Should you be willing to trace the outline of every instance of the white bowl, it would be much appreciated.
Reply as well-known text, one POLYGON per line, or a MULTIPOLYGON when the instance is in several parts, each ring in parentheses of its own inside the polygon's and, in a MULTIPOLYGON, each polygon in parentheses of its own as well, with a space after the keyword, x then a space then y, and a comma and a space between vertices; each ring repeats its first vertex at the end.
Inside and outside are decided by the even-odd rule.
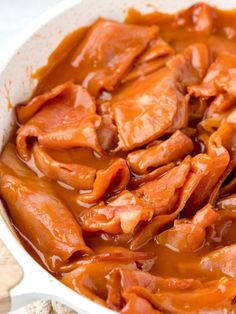
MULTIPOLYGON (((192 0, 183 0, 179 1, 167 0, 65 0, 40 17, 18 36, 5 50, 0 57, 1 64, 0 71, 0 151, 6 142, 9 136, 12 124, 14 123, 14 106, 19 103, 28 100, 38 80, 31 79, 31 75, 37 69, 46 64, 48 57, 65 36, 77 28, 91 24, 94 20, 100 16, 121 21, 123 21, 128 9, 132 7, 144 13, 150 12, 154 10, 166 12, 174 12, 187 7, 198 1, 192 0)), ((16 309, 39 298, 46 298, 58 300, 74 309, 81 314, 104 314, 115 313, 79 295, 59 282, 48 273, 38 264, 33 259, 23 248, 19 242, 9 222, 3 205, 0 202, 0 238, 5 242, 12 253, 23 269, 24 275, 23 279, 19 285, 11 291, 11 310, 16 309)), ((223 9, 235 8, 236 4, 235 0, 208 0, 207 3, 214 5, 223 9)))

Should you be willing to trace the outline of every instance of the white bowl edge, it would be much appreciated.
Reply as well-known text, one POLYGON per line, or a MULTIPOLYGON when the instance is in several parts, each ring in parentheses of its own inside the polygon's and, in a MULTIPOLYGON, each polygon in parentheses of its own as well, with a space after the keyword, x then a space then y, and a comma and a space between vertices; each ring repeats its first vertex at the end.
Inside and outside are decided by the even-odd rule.
MULTIPOLYGON (((153 11, 154 8, 161 11, 172 12, 185 8, 199 1, 193 0, 184 0, 180 1, 166 0, 118 0, 64 0, 44 14, 31 24, 5 48, 5 51, 0 56, 0 150, 6 142, 14 119, 13 109, 9 107, 9 98, 13 108, 17 104, 28 99, 37 83, 37 81, 32 79, 31 74, 37 69, 47 63, 47 58, 65 36, 76 28, 82 26, 91 24, 98 16, 102 16, 122 21, 128 8, 133 7, 145 12, 153 11)), ((21 247, 3 219, 0 216, 0 236, 7 245, 25 271, 27 289, 37 292, 35 286, 40 285, 40 290, 45 289, 45 284, 40 282, 50 283, 51 282, 55 283, 54 288, 58 287, 63 298, 71 298, 72 304, 80 303, 77 309, 86 313, 94 314, 94 312, 103 314, 112 312, 77 294, 61 284, 49 274, 31 258, 27 252, 21 247), (34 279, 30 279, 29 269, 32 274, 34 279), (33 280, 37 280, 37 284, 33 285, 33 280)), ((228 9, 236 7, 235 0, 210 0, 205 2, 214 5, 223 9, 228 9)), ((12 290, 12 294, 19 294, 22 285, 12 290)))

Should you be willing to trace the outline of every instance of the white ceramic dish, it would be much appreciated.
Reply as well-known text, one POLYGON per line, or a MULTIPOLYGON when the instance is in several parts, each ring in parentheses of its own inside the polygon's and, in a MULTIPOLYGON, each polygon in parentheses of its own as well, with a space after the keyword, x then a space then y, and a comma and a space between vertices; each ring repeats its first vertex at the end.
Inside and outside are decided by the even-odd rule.
MULTIPOLYGON (((6 142, 10 133, 12 123, 14 122, 14 112, 13 107, 17 104, 28 99, 37 83, 37 81, 31 78, 31 74, 37 69, 46 64, 49 55, 66 35, 75 29, 82 26, 91 24, 97 17, 101 16, 117 20, 122 21, 126 15, 128 8, 133 7, 144 13, 156 10, 167 12, 174 12, 187 7, 198 1, 195 0, 179 0, 175 1, 171 0, 65 0, 40 17, 24 31, 10 44, 6 48, 0 56, 0 151, 6 142), (10 109, 9 105, 9 100, 12 105, 10 109)), ((35 300, 41 298, 48 298, 58 300, 72 308, 80 314, 108 314, 113 312, 98 305, 74 292, 55 279, 33 260, 31 256, 25 251, 18 241, 8 221, 3 205, 0 203, 0 236, 21 266, 24 273, 23 279, 20 284, 11 291, 11 309, 14 310, 35 300)), ((236 8, 236 0, 208 0, 207 3, 225 9, 236 8)))

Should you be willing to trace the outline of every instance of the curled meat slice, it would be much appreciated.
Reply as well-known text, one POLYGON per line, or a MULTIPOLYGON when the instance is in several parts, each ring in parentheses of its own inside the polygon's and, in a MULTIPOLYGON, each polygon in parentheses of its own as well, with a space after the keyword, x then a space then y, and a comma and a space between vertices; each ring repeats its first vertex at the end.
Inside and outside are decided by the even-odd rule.
POLYGON ((64 275, 60 281, 81 295, 85 296, 94 301, 107 307, 107 305, 105 301, 107 293, 106 284, 106 276, 115 268, 119 267, 133 269, 137 269, 136 264, 133 262, 108 261, 99 261, 95 260, 95 261, 82 265, 78 267, 74 270, 64 275))
POLYGON ((77 200, 88 203, 95 203, 108 193, 117 193, 124 190, 129 181, 130 175, 128 167, 124 159, 120 158, 111 163, 111 165, 104 169, 96 171, 96 169, 86 166, 74 163, 65 163, 59 162, 50 157, 45 150, 36 143, 33 145, 33 155, 35 163, 39 170, 46 176, 52 179, 61 181, 77 189, 92 189, 92 192, 82 194, 77 197, 77 200))
POLYGON ((233 313, 234 299, 236 295, 236 281, 234 278, 230 278, 222 277, 221 279, 204 283, 203 286, 195 289, 185 291, 167 292, 158 292, 154 294, 147 289, 140 287, 134 287, 127 290, 125 294, 134 293, 139 296, 149 301, 155 308, 159 309, 164 312, 171 313, 181 314, 188 313, 205 313, 209 312, 216 313, 233 313))
POLYGON ((90 167, 78 164, 69 163, 65 163, 59 162, 50 157, 45 150, 36 143, 35 143, 33 147, 33 155, 35 163, 38 168, 45 176, 53 179, 54 180, 58 180, 63 182, 77 189, 92 189, 93 185, 95 179, 96 171, 95 169, 90 167))
POLYGON ((227 246, 230 245, 235 242, 234 232, 236 223, 236 213, 234 210, 224 209, 220 209, 218 212, 219 216, 218 220, 209 228, 207 237, 207 241, 212 244, 214 245, 220 243, 227 246))
POLYGON ((233 245, 226 246, 219 249, 208 254, 201 258, 200 264, 201 268, 201 269, 206 270, 215 274, 221 275, 224 274, 231 277, 235 277, 236 275, 236 262, 235 264, 236 256, 236 244, 231 244, 233 245))
POLYGON ((194 289, 201 286, 201 284, 198 280, 190 279, 168 278, 164 278, 152 275, 148 273, 143 272, 139 270, 135 270, 123 269, 119 268, 114 270, 109 274, 107 284, 108 293, 107 300, 108 305, 112 308, 118 310, 122 307, 123 302, 123 298, 122 296, 123 292, 133 287, 140 287, 144 288, 153 293, 162 292, 173 291, 171 292, 178 291, 189 290, 194 289))
POLYGON ((83 86, 87 88, 91 94, 96 96, 101 89, 103 88, 109 91, 113 90, 115 86, 119 81, 123 75, 128 69, 136 57, 139 56, 153 38, 155 38, 158 33, 158 26, 147 27, 134 25, 126 25, 111 20, 99 19, 90 29, 85 38, 74 53, 71 60, 72 66, 77 69, 75 76, 76 76, 76 81, 83 84, 83 86))
POLYGON ((188 111, 186 92, 186 86, 199 82, 209 62, 208 49, 204 44, 197 44, 187 48, 182 54, 177 55, 170 60, 165 67, 156 72, 136 80, 132 83, 127 85, 113 96, 111 103, 115 121, 118 128, 119 138, 119 148, 129 150, 143 145, 161 136, 170 130, 173 132, 177 129, 185 127, 187 123, 188 111), (174 127, 170 127, 174 124, 174 127))
MULTIPOLYGON (((220 199, 219 200, 217 203, 217 207, 220 209, 229 210, 235 210, 236 208, 236 194, 232 194, 228 196, 220 199)), ((235 180, 233 181, 234 185, 234 189, 235 187, 235 180)))
POLYGON ((72 106, 70 107, 75 107, 79 106, 81 116, 86 116, 86 114, 93 114, 96 110, 95 105, 90 95, 86 91, 86 90, 77 85, 72 84, 71 82, 67 82, 54 88, 51 90, 41 95, 34 97, 31 101, 26 104, 17 106, 16 108, 16 112, 18 120, 21 124, 24 124, 45 106, 49 105, 54 99, 60 101, 56 98, 62 98, 63 102, 62 106, 67 105, 72 106))
POLYGON ((128 249, 122 247, 116 246, 96 246, 94 249, 95 255, 95 256, 91 257, 95 260, 103 261, 106 260, 112 260, 124 262, 139 262, 147 260, 150 260, 155 258, 154 254, 150 252, 140 252, 138 251, 134 252, 128 249))
POLYGON ((227 123, 224 123, 219 129, 210 136, 208 143, 208 150, 207 154, 199 154, 192 158, 192 171, 201 175, 202 175, 201 180, 193 193, 190 198, 186 209, 190 216, 191 214, 192 216, 194 208, 196 210, 201 207, 210 195, 218 181, 221 177, 228 166, 230 161, 230 156, 228 150, 230 151, 234 145, 235 125, 227 123))
POLYGON ((203 244, 205 240, 206 236, 206 228, 210 226, 218 219, 219 215, 212 208, 210 203, 196 213, 192 220, 185 219, 175 220, 173 227, 165 231, 157 236, 156 238, 159 243, 179 252, 190 252, 199 249, 203 244))
POLYGON ((173 168, 175 165, 174 163, 170 163, 166 165, 158 168, 146 174, 145 174, 139 176, 135 176, 131 177, 128 186, 129 188, 134 189, 143 184, 158 178, 166 172, 173 168))
POLYGON ((45 147, 55 149, 66 149, 76 147, 90 147, 99 152, 102 150, 99 144, 96 131, 100 124, 100 118, 96 113, 96 108, 92 99, 85 89, 78 85, 68 82, 53 89, 49 92, 43 95, 33 98, 27 105, 18 107, 16 110, 18 118, 20 122, 26 122, 26 124, 18 129, 16 142, 18 151, 20 155, 23 159, 28 160, 30 155, 28 144, 28 139, 33 138, 37 138, 38 142, 45 147))
POLYGON ((71 262, 60 268, 61 273, 66 273, 71 271, 81 266, 86 265, 93 263, 99 262, 103 262, 108 261, 106 262, 114 261, 122 263, 136 263, 143 268, 149 267, 149 268, 153 265, 155 258, 154 254, 148 252, 144 252, 138 251, 134 252, 128 249, 122 247, 116 246, 94 246, 94 255, 86 257, 83 257, 78 260, 71 262))
POLYGON ((170 45, 166 42, 160 37, 157 38, 152 41, 151 41, 148 48, 141 56, 137 61, 138 64, 141 63, 150 61, 159 57, 173 53, 173 50, 170 45))
POLYGON ((164 173, 161 177, 149 182, 145 184, 132 192, 140 199, 149 207, 154 209, 156 215, 166 214, 170 213, 178 200, 179 194, 179 189, 184 186, 187 177, 190 170, 191 162, 191 158, 187 157, 180 165, 175 167, 164 173))
POLYGON ((126 75, 122 81, 122 83, 126 83, 127 82, 132 81, 142 76, 144 76, 152 73, 160 69, 165 66, 167 62, 171 57, 172 56, 166 55, 168 56, 164 56, 155 60, 155 59, 148 62, 138 64, 126 75))
POLYGON ((91 193, 81 194, 78 198, 80 201, 88 203, 95 203, 108 193, 116 193, 120 192, 125 189, 129 181, 130 177, 130 173, 127 165, 125 159, 119 158, 112 163, 109 167, 97 171, 96 178, 93 186, 93 190, 91 193))
POLYGON ((140 221, 148 221, 152 219, 153 213, 153 209, 149 208, 137 197, 132 193, 128 191, 124 191, 119 195, 112 201, 107 204, 102 203, 98 205, 86 210, 81 213, 80 218, 82 229, 93 232, 101 230, 110 233, 131 233, 140 221))
POLYGON ((214 11, 210 6, 205 3, 197 3, 192 6, 188 9, 183 11, 178 14, 177 13, 176 21, 179 26, 183 26, 188 25, 188 27, 193 27, 195 31, 199 32, 203 34, 210 34, 213 29, 214 25, 215 12, 214 11))
POLYGON ((101 119, 101 123, 98 129, 97 128, 98 139, 100 144, 104 151, 105 150, 106 151, 114 149, 117 144, 118 140, 117 132, 117 128, 114 123, 111 116, 108 114, 103 114, 101 119))
MULTIPOLYGON (((225 93, 223 97, 217 97, 221 95, 219 94, 211 103, 207 110, 205 111, 204 118, 198 125, 198 129, 201 131, 211 133, 215 132, 223 123, 227 122, 231 123, 235 123, 235 115, 236 117, 234 105, 235 103, 235 99, 233 96, 226 94, 225 93)), ((202 101, 209 102, 204 96, 203 98, 199 98, 201 102, 202 101)))
POLYGON ((143 246, 151 240, 154 236, 162 231, 169 224, 174 221, 179 214, 183 209, 185 207, 186 203, 193 192, 199 183, 201 178, 200 174, 196 174, 191 172, 187 176, 185 182, 183 186, 179 191, 178 199, 175 205, 172 209, 171 213, 159 215, 155 217, 143 228, 141 230, 133 239, 131 243, 131 249, 136 250, 143 246))
POLYGON ((136 79, 142 75, 146 75, 151 73, 157 70, 165 65, 167 61, 174 52, 170 45, 166 42, 160 37, 158 37, 158 38, 151 41, 148 48, 146 50, 136 62, 134 68, 124 77, 122 81, 123 83, 132 80, 136 79))
POLYGON ((177 160, 181 158, 186 156, 187 154, 192 152, 193 148, 193 143, 191 139, 186 135, 180 131, 176 131, 168 140, 146 148, 146 149, 136 151, 129 154, 127 158, 128 163, 132 171, 137 172, 135 173, 141 174, 146 173, 149 168, 153 168, 161 166, 177 160))
POLYGON ((222 93, 226 94, 225 93, 235 97, 236 95, 236 90, 235 85, 236 81, 236 55, 232 53, 224 52, 220 52, 217 56, 215 61, 211 65, 203 81, 200 85, 196 85, 189 87, 190 94, 196 97, 206 97, 217 96, 222 93))
POLYGON ((220 113, 224 112, 229 109, 235 104, 235 100, 234 96, 231 95, 226 93, 220 93, 222 94, 218 94, 214 100, 212 102, 208 111, 209 112, 220 113))
POLYGON ((14 150, 14 145, 7 146, 1 157, 0 166, 0 195, 7 203, 12 218, 15 225, 21 232, 43 255, 49 268, 53 271, 58 271, 61 266, 76 252, 81 252, 88 253, 91 251, 85 244, 82 235, 80 227, 73 216, 63 202, 58 198, 49 182, 39 178, 18 159, 14 150))
POLYGON ((162 313, 158 310, 153 308, 151 304, 146 300, 134 294, 132 294, 129 297, 128 301, 125 306, 121 311, 120 313, 125 314, 141 314, 145 313, 152 314, 160 314, 162 313))

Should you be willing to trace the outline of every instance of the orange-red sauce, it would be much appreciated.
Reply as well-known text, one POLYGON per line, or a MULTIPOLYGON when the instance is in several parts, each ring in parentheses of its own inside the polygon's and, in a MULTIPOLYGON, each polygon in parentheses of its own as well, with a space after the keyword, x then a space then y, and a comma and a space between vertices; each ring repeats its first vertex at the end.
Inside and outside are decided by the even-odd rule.
MULTIPOLYGON (((156 276, 167 278, 172 277, 199 280, 204 285, 207 281, 218 280, 224 276, 228 278, 236 278, 236 260, 232 259, 228 265, 223 257, 218 261, 218 266, 207 269, 201 266, 203 257, 209 253, 226 246, 236 244, 235 197, 224 200, 224 197, 235 193, 234 189, 230 192, 218 194, 219 207, 217 201, 212 204, 216 212, 228 211, 223 218, 217 218, 213 223, 206 226, 204 240, 197 248, 185 252, 159 242, 157 235, 162 231, 172 227, 174 219, 183 218, 192 218, 197 211, 206 205, 215 186, 222 177, 229 165, 229 160, 225 168, 211 188, 208 195, 201 204, 196 205, 198 200, 192 198, 176 217, 157 232, 147 243, 135 248, 132 244, 138 233, 149 224, 148 219, 141 219, 132 232, 112 232, 101 230, 89 230, 89 222, 87 227, 81 229, 85 246, 94 251, 88 251, 87 249, 77 250, 64 259, 55 255, 48 262, 47 258, 37 245, 48 235, 42 233, 38 238, 36 233, 34 244, 27 235, 32 233, 26 228, 22 230, 15 217, 21 217, 13 214, 13 222, 20 233, 20 237, 24 246, 32 256, 58 278, 77 291, 104 305, 125 313, 143 313, 151 309, 141 304, 139 310, 132 302, 141 302, 137 299, 131 302, 128 294, 122 296, 122 302, 118 305, 106 303, 107 295, 107 279, 113 269, 120 268, 138 269, 156 276), (128 250, 133 249, 150 254, 150 258, 139 261, 139 259, 120 261, 114 255, 110 260, 91 262, 89 256, 93 257, 99 254, 100 247, 106 247, 103 252, 109 252, 109 247, 121 247, 128 250), (78 273, 67 275, 68 270, 77 269, 78 273), (83 260, 90 264, 88 268, 81 266, 83 260), (69 279, 71 275, 75 281, 69 279)), ((214 62, 220 53, 225 52, 236 55, 236 11, 221 11, 201 4, 176 15, 171 15, 155 12, 144 16, 131 8, 125 21, 127 25, 154 26, 160 27, 158 35, 173 49, 170 58, 177 54, 182 52, 189 46, 200 42, 206 45, 210 51, 210 65, 214 62)), ((80 45, 91 33, 91 27, 84 27, 67 36, 50 57, 46 66, 39 70, 34 75, 39 81, 33 96, 37 96, 49 91, 53 88, 68 81, 78 84, 87 85, 80 80, 86 68, 78 75, 78 69, 72 63, 80 45)), ((111 184, 104 196, 97 200, 89 202, 85 201, 78 201, 78 195, 83 195, 89 192, 93 188, 79 190, 55 177, 48 175, 38 167, 32 154, 32 145, 41 135, 33 133, 27 143, 31 151, 28 160, 24 159, 18 150, 17 158, 37 174, 33 182, 37 182, 39 176, 42 180, 41 185, 49 186, 48 191, 56 195, 76 220, 76 224, 81 225, 81 213, 96 205, 101 201, 108 203, 115 199, 121 191, 127 189, 133 191, 129 180, 123 185, 121 190, 117 189, 112 190, 122 174, 118 171, 117 178, 111 184)), ((140 149, 146 149, 146 145, 156 139, 166 141, 174 131, 153 137, 127 149, 129 143, 124 140, 122 149, 116 149, 118 139, 114 140, 114 147, 102 152, 86 147, 60 147, 56 150, 51 143, 48 148, 45 141, 39 142, 49 156, 57 162, 65 164, 80 164, 93 169, 98 172, 108 168, 113 161, 119 158, 126 161, 129 153, 140 149)), ((193 147, 189 152, 173 161, 176 167, 183 162, 185 156, 190 154, 192 158, 201 153, 209 154, 210 139, 213 132, 203 126, 209 106, 215 95, 200 97, 190 96, 187 126, 178 128, 185 134, 191 138, 193 147), (197 109, 194 115, 194 103, 197 109)), ((123 76, 112 88, 91 89, 92 99, 96 106, 95 111, 91 114, 109 115, 102 106, 119 98, 125 88, 135 89, 131 82, 122 82, 125 76, 133 70, 138 58, 143 52, 136 55, 123 76)), ((163 302, 163 307, 140 292, 133 295, 148 301, 154 313, 200 313, 202 309, 206 313, 212 309, 222 311, 226 309, 227 313, 234 313, 233 300, 236 295, 236 291, 229 298, 225 297, 220 306, 217 302, 221 298, 216 296, 216 307, 212 307, 211 302, 199 308, 196 300, 196 305, 192 305, 184 312, 180 305, 169 307, 163 302)), ((5 180, 7 170, 0 166, 0 194, 8 205, 11 217, 14 210, 14 204, 9 201, 13 194, 14 186, 8 193, 5 180)), ((168 163, 151 166, 142 173, 142 168, 138 174, 130 167, 131 178, 136 178, 168 163)), ((213 128, 215 132, 233 110, 233 106, 229 105, 230 110, 223 110, 224 119, 215 123, 213 128)), ((224 144, 225 138, 223 138, 223 144, 230 153, 230 159, 234 161, 234 143, 224 144)), ((68 88, 64 95, 59 93, 55 98, 63 102, 71 92, 68 88)), ((194 66, 199 67, 199 60, 197 55, 192 55, 194 66)), ((218 93, 228 93, 236 104, 236 95, 219 89, 218 93)), ((31 189, 30 173, 23 181, 28 183, 27 189, 31 189)), ((211 179, 211 172, 218 171, 217 163, 209 171, 209 182, 211 179)), ((231 172, 230 177, 226 178, 225 185, 233 179, 235 174, 231 172)), ((110 174, 105 174, 99 185, 103 185, 110 174)), ((152 73, 159 71, 165 66, 168 61, 164 60, 161 69, 155 69, 152 73)), ((182 189, 177 187, 175 197, 179 197, 182 189)), ((14 170, 14 160, 6 165, 14 170)), ((193 85, 200 85, 204 79, 206 72, 201 78, 199 82, 193 85)), ((68 226, 68 234, 76 227, 68 226)), ((48 100, 48 106, 53 106, 53 100, 48 100)), ((18 123, 22 127, 26 122, 22 120, 18 123)), ((60 233, 61 227, 51 232, 60 233)), ((187 86, 182 92, 186 97, 187 91, 187 86)), ((38 113, 41 109, 37 109, 30 118, 38 113)), ((179 81, 180 86, 184 82, 185 77, 179 81)), ((15 147, 16 136, 11 141, 15 147)), ((211 126, 213 122, 207 120, 208 126, 211 126)), ((1 163, 6 164, 7 155, 1 163)), ((21 185, 22 183, 15 183, 15 188, 21 185)), ((181 295, 181 290, 173 292, 181 295)), ((160 292, 156 291, 156 296, 157 300, 160 292)), ((218 121, 218 116, 211 119, 218 121)), ((28 197, 28 192, 21 197, 28 197)), ((163 191, 163 198, 168 197, 163 191)), ((133 111, 128 118, 132 119, 133 111)), ((22 208, 24 212, 24 202, 22 202, 22 208)), ((172 148, 168 145, 167 152, 172 148)), ((15 201, 18 207, 18 197, 15 201)), ((50 128, 50 119, 47 127, 50 128)), ((209 298, 214 297, 214 292, 209 298)), ((175 63, 174 68, 179 65, 175 63)), ((147 124, 145 131, 149 128, 147 124)), ((223 164, 224 160, 218 162, 223 164)), ((168 214, 172 212, 167 210, 168 214)), ((112 53, 116 53, 115 49, 112 53)), ((144 132, 140 129, 140 133, 144 132)))

